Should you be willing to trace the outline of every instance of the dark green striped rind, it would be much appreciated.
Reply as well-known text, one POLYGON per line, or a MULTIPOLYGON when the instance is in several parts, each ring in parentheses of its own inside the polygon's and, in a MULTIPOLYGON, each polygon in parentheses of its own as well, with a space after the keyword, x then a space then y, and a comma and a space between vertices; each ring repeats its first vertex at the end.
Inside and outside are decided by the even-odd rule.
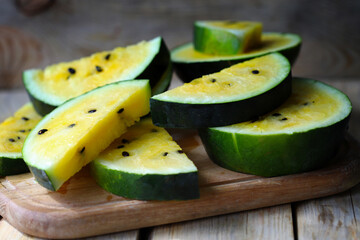
POLYGON ((292 78, 290 72, 286 79, 273 88, 259 95, 250 98, 232 102, 219 103, 213 104, 192 104, 162 101, 152 98, 150 100, 150 104, 152 120, 155 125, 167 128, 203 128, 230 125, 236 123, 250 120, 271 111, 281 105, 291 94, 292 78))
MULTIPOLYGON (((141 74, 133 79, 149 79, 151 88, 153 89, 153 94, 158 94, 167 90, 171 82, 173 69, 172 64, 170 58, 170 53, 163 39, 161 38, 159 49, 157 53, 154 57, 149 65, 145 69, 141 74)), ((23 72, 23 80, 25 88, 33 105, 35 109, 40 115, 45 116, 57 107, 37 98, 28 88, 26 83, 25 76, 23 72)), ((31 91, 36 91, 35 89, 31 91)))
MULTIPOLYGON (((178 77, 184 82, 189 82, 204 75, 207 75, 213 73, 218 72, 235 64, 249 60, 253 58, 262 56, 275 51, 270 50, 269 51, 259 52, 253 55, 241 56, 237 57, 231 56, 225 56, 220 59, 213 59, 215 60, 207 59, 200 59, 197 61, 180 61, 172 58, 174 69, 178 77)), ((276 51, 275 52, 281 53, 283 55, 287 58, 292 66, 295 62, 301 49, 301 40, 299 43, 291 47, 276 51)), ((185 47, 190 43, 179 46, 171 51, 173 53, 180 50, 185 47)))
POLYGON ((161 94, 159 93, 165 92, 169 87, 172 79, 173 69, 172 64, 170 61, 167 68, 165 71, 158 82, 152 87, 152 95, 161 94))
POLYGON ((27 91, 29 98, 33 105, 33 106, 37 113, 41 115, 41 116, 45 116, 46 115, 55 109, 58 106, 54 106, 46 103, 45 102, 38 99, 28 91, 27 91))
POLYGON ((19 174, 29 172, 29 170, 22 158, 15 158, 1 157, 0 155, 0 177, 19 174))
MULTIPOLYGON (((157 54, 156 54, 151 62, 140 75, 139 75, 134 79, 149 79, 151 88, 155 87, 159 81, 166 79, 169 81, 169 86, 171 78, 169 78, 163 77, 169 75, 170 70, 172 74, 172 66, 168 67, 171 63, 170 53, 163 39, 161 37, 161 41, 159 49, 157 54)), ((164 91, 167 89, 165 88, 163 89, 158 89, 158 91, 164 91)))
POLYGON ((48 189, 48 190, 55 191, 57 190, 57 188, 52 182, 45 170, 29 165, 28 166, 31 172, 35 178, 38 183, 42 186, 48 189))
POLYGON ((313 129, 305 132, 299 132, 291 134, 256 135, 233 133, 222 131, 218 129, 200 129, 199 134, 207 152, 211 160, 223 167, 234 171, 252 174, 267 177, 271 177, 299 173, 319 168, 329 164, 339 148, 344 138, 350 116, 331 126, 313 129))
POLYGON ((155 174, 146 174, 144 175, 126 172, 118 170, 110 169, 97 161, 93 161, 91 164, 91 171, 94 178, 98 184, 107 191, 116 195, 128 198, 142 200, 186 200, 199 198, 198 180, 198 176, 197 172, 182 173, 165 175, 155 174))

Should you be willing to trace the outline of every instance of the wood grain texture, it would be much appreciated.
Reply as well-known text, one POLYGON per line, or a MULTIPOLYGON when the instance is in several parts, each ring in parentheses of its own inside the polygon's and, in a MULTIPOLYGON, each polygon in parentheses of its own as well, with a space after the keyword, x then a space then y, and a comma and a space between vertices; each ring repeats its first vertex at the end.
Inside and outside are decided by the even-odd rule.
MULTIPOLYGON (((360 1, 296 0, 292 1, 280 0, 269 1, 263 0, 254 1, 212 0, 167 0, 148 1, 142 0, 128 0, 120 1, 114 0, 102 1, 90 0, 76 1, 66 0, 58 1, 47 10, 33 17, 24 16, 15 6, 12 0, 3 1, 0 11, 0 22, 5 28, 10 27, 21 35, 32 36, 18 38, 13 42, 21 43, 17 50, 5 49, 6 53, 14 52, 18 58, 20 53, 32 52, 27 56, 34 56, 26 65, 16 70, 13 65, 8 69, 2 69, 4 78, 0 78, 0 85, 4 87, 21 87, 22 83, 19 74, 24 67, 43 67, 49 64, 70 60, 85 56, 97 51, 109 49, 119 46, 123 46, 162 35, 170 48, 192 40, 192 25, 195 20, 216 19, 256 20, 264 22, 264 31, 293 32, 303 36, 303 44, 301 52, 293 71, 294 76, 329 77, 360 77, 360 32, 356 28, 360 23, 358 15, 360 8, 360 1), (35 41, 36 49, 30 48, 35 41)), ((5 63, 12 65, 10 59, 14 57, 6 54, 5 63)), ((9 37, 7 33, 0 32, 0 39, 9 37)))
POLYGON ((0 88, 7 88, 11 87, 15 82, 17 87, 22 77, 22 72, 26 69, 32 68, 42 63, 44 56, 44 52, 43 45, 36 39, 30 35, 23 32, 23 31, 10 27, 0 26, 0 88))
POLYGON ((179 223, 161 226, 154 229, 150 236, 150 240, 164 240, 171 239, 175 240, 196 239, 200 239, 215 240, 219 239, 223 240, 242 239, 246 240, 263 239, 271 240, 286 239, 294 239, 291 207, 290 203, 270 208, 265 208, 220 216, 216 217, 207 218, 195 221, 190 221, 183 223, 179 223))
POLYGON ((297 218, 298 240, 317 239, 360 239, 358 222, 356 220, 351 198, 348 192, 331 197, 307 201, 297 204, 295 208, 297 218))
MULTIPOLYGON (((5 220, 1 220, 0 223, 0 232, 1 240, 39 240, 43 238, 41 238, 33 237, 25 234, 19 231, 11 225, 5 220)), ((86 238, 82 238, 82 240, 99 240, 103 239, 110 240, 137 240, 139 236, 139 230, 132 230, 134 231, 129 231, 125 232, 109 234, 98 236, 86 238)))
POLYGON ((356 235, 360 240, 360 184, 358 184, 358 185, 350 190, 350 194, 352 209, 354 214, 354 218, 356 230, 356 235))

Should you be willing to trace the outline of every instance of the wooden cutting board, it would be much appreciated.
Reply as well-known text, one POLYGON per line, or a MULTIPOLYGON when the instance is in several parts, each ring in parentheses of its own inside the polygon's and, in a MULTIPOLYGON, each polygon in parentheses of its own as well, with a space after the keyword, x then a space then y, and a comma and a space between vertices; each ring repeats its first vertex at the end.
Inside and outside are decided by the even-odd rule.
POLYGON ((346 140, 338 154, 335 163, 325 168, 307 173, 278 177, 266 178, 229 171, 218 166, 210 161, 195 131, 173 131, 172 135, 199 169, 200 199, 185 201, 145 201, 131 200, 110 194, 98 187, 86 168, 72 178, 57 192, 51 192, 37 184, 30 173, 0 179, 0 213, 6 220, 20 231, 37 237, 56 238, 77 238, 164 224, 212 216, 285 203, 330 195, 346 190, 360 182, 360 150, 358 142, 348 135, 346 140))

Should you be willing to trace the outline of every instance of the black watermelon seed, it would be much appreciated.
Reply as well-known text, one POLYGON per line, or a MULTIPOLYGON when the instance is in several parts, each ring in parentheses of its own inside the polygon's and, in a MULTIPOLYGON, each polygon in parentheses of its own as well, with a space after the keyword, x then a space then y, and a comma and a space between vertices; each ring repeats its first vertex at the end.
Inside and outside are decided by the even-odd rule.
POLYGON ((214 83, 216 82, 216 79, 211 79, 211 82, 214 83))
POLYGON ((102 72, 103 71, 102 67, 98 66, 95 67, 97 72, 102 72))
POLYGON ((289 119, 285 117, 286 118, 282 118, 281 121, 285 121, 289 119))
POLYGON ((252 73, 255 74, 259 74, 259 70, 253 70, 252 73))
POLYGON ((276 116, 281 116, 281 114, 279 113, 273 113, 272 116, 278 117, 276 116))
POLYGON ((315 103, 315 101, 312 101, 312 103, 315 103))
POLYGON ((163 156, 167 156, 168 154, 168 152, 164 152, 163 155, 163 156))
POLYGON ((83 147, 80 152, 81 153, 83 153, 85 151, 85 147, 83 147))
POLYGON ((18 131, 24 133, 26 131, 23 129, 18 131))
POLYGON ((73 123, 71 124, 67 127, 72 128, 77 124, 73 123))
POLYGON ((185 153, 181 150, 176 151, 180 154, 185 153))
POLYGON ((131 155, 127 152, 125 151, 123 151, 122 154, 122 156, 126 157, 131 155))
POLYGON ((41 135, 48 131, 47 129, 42 129, 38 131, 38 135, 41 135))
POLYGON ((122 139, 122 143, 127 144, 125 143, 129 143, 129 140, 125 139, 122 139))
POLYGON ((120 108, 122 109, 119 109, 117 113, 119 114, 123 112, 124 110, 124 108, 120 108))
POLYGON ((22 117, 22 120, 27 121, 30 119, 26 117, 22 117))
POLYGON ((105 56, 105 60, 109 60, 111 55, 112 54, 108 54, 105 56))
POLYGON ((11 138, 7 139, 11 142, 15 142, 15 139, 11 138))
POLYGON ((310 103, 306 102, 303 104, 305 106, 309 104, 310 103))
POLYGON ((89 113, 93 113, 97 111, 96 109, 92 109, 87 112, 89 113))
POLYGON ((76 72, 76 70, 75 69, 70 67, 69 69, 68 67, 68 72, 71 74, 75 74, 76 72))
POLYGON ((17 138, 19 141, 21 139, 18 135, 17 138))
POLYGON ((158 132, 158 130, 156 129, 152 129, 151 132, 158 132))
POLYGON ((116 147, 119 148, 117 149, 124 148, 124 145, 120 145, 116 147))

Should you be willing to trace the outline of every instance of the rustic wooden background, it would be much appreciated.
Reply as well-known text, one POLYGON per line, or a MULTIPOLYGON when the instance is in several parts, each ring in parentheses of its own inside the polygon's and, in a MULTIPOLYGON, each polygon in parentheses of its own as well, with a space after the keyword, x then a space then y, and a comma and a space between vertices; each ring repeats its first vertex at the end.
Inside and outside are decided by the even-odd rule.
POLYGON ((265 31, 293 32, 299 34, 303 37, 303 48, 293 71, 294 75, 328 79, 335 78, 353 79, 360 76, 360 1, 356 0, 292 0, 246 0, 242 1, 226 0, 154 0, 150 1, 140 0, 109 0, 105 1, 87 0, 72 1, 68 0, 2 0, 0 10, 0 88, 22 88, 21 73, 24 69, 36 67, 43 67, 49 64, 85 56, 97 51, 135 43, 143 39, 148 40, 159 35, 163 36, 169 48, 192 40, 192 22, 199 19, 230 19, 263 21, 265 31), (48 2, 55 2, 46 8, 48 2))

